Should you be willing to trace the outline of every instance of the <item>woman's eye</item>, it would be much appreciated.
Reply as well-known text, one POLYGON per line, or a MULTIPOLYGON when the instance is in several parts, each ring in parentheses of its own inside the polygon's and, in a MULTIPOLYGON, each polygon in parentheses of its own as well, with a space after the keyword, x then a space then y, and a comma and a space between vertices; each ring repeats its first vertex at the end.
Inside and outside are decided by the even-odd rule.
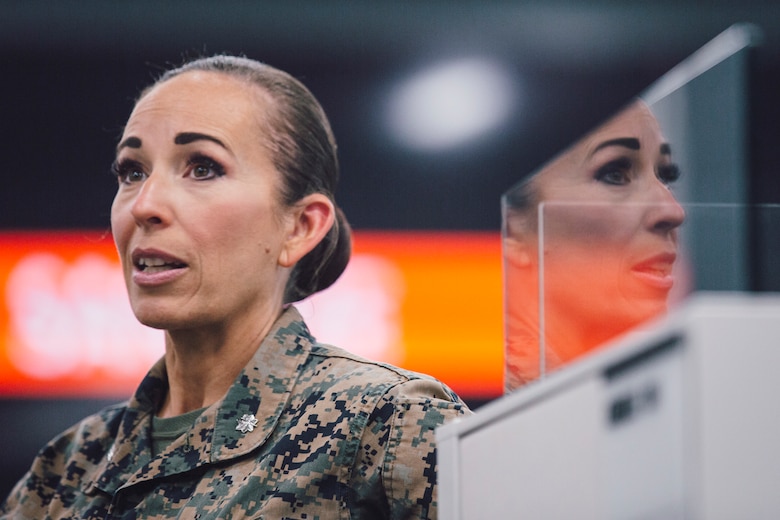
POLYGON ((666 165, 660 165, 657 170, 657 176, 663 183, 668 185, 673 183, 679 179, 681 175, 680 167, 676 164, 668 164, 666 165))
POLYGON ((147 173, 143 171, 141 165, 134 161, 123 161, 119 162, 114 162, 111 168, 112 173, 116 176, 119 183, 124 184, 130 184, 142 181, 148 177, 147 173))
POLYGON ((619 160, 612 161, 599 168, 595 175, 595 180, 611 185, 624 185, 630 182, 631 161, 627 159, 617 159, 619 160))
POLYGON ((224 175, 224 168, 217 162, 207 157, 199 156, 193 156, 188 162, 189 169, 188 172, 191 177, 196 180, 207 180, 224 175))

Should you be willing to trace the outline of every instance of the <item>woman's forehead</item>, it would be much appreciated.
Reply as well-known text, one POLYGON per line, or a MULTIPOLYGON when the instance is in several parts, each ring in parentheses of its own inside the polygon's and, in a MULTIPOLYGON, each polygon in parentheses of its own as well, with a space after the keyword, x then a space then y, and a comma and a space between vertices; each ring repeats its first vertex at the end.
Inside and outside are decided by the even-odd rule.
POLYGON ((207 71, 188 71, 155 86, 139 100, 129 118, 124 134, 131 132, 138 126, 153 124, 162 120, 174 125, 195 125, 185 130, 192 131, 203 126, 238 135, 256 131, 258 118, 263 116, 265 100, 263 96, 258 95, 259 88, 223 73, 207 71))
POLYGON ((661 134, 660 127, 654 115, 644 103, 634 103, 622 111, 586 137, 583 141, 582 149, 589 151, 599 146, 602 141, 620 138, 635 138, 641 141, 651 138, 660 138, 661 134))
POLYGON ((155 86, 139 100, 134 109, 133 114, 150 108, 191 111, 192 110, 221 117, 251 114, 262 109, 263 97, 258 95, 259 89, 245 81, 220 72, 206 71, 188 71, 165 81, 155 86))

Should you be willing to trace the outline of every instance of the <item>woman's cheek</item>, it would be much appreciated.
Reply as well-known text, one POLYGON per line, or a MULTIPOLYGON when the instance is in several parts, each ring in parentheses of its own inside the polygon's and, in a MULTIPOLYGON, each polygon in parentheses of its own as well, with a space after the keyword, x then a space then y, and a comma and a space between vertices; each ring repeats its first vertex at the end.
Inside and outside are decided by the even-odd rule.
POLYGON ((640 220, 630 206, 623 207, 611 204, 571 204, 567 203, 558 205, 552 204, 545 207, 542 233, 546 239, 555 240, 568 240, 574 243, 590 244, 592 247, 612 245, 617 247, 628 242, 635 234, 638 227, 635 223, 640 220))

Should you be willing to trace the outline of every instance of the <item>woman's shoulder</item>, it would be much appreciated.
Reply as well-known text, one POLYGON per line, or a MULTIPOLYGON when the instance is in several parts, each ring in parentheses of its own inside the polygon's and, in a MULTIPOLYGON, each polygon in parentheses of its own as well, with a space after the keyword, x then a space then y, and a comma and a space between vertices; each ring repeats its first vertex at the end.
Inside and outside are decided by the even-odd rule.
POLYGON ((318 414, 320 406, 349 418, 349 431, 359 449, 351 451, 356 457, 353 467, 361 469, 353 473, 352 488, 357 497, 354 503, 373 503, 378 495, 385 498, 380 508, 387 508, 388 517, 432 518, 436 516, 436 442, 435 432, 438 427, 472 413, 464 402, 447 386, 433 377, 385 363, 368 360, 340 348, 316 343, 311 349, 308 368, 301 374, 308 378, 307 387, 315 389, 316 400, 311 398, 312 408, 317 408, 318 420, 333 425, 318 414), (377 483, 381 483, 381 492, 377 491, 377 483), (316 378, 321 383, 312 383, 316 378))
POLYGON ((70 479, 80 480, 92 468, 99 464, 112 444, 126 407, 125 403, 109 406, 82 419, 56 436, 40 449, 26 475, 19 481, 3 506, 9 512, 17 505, 28 510, 34 509, 36 504, 46 504, 51 498, 51 491, 58 487, 62 481, 70 479), (29 503, 19 505, 22 499, 29 503))
POLYGON ((388 363, 370 360, 333 345, 315 343, 311 350, 310 365, 306 371, 312 375, 308 377, 323 377, 323 381, 338 383, 351 389, 360 388, 363 394, 372 394, 394 400, 427 400, 448 403, 465 408, 465 406, 458 396, 444 383, 429 375, 401 368, 388 363))
MULTIPOLYGON (((117 431, 122 418, 127 409, 127 402, 110 405, 82 419, 52 439, 41 451, 39 455, 45 455, 47 451, 51 454, 58 453, 72 454, 83 451, 85 446, 90 446, 94 448, 110 443, 117 431)), ((84 456, 91 456, 89 453, 84 456)))

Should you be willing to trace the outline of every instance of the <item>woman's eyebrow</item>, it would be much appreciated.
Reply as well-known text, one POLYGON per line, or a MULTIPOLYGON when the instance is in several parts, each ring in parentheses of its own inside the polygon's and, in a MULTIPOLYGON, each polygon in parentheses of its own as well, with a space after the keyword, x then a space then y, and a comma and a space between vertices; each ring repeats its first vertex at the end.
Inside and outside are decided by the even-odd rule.
POLYGON ((142 147, 142 142, 140 138, 131 136, 120 142, 117 148, 117 152, 126 147, 133 148, 137 149, 142 147))
POLYGON ((626 137, 628 138, 618 138, 605 141, 599 144, 590 154, 591 156, 600 150, 606 147, 615 146, 619 146, 631 149, 632 150, 640 150, 641 147, 639 139, 626 137))
POLYGON ((176 135, 174 139, 174 143, 178 145, 184 145, 189 144, 196 141, 203 140, 214 142, 222 147, 227 149, 224 143, 215 137, 205 134, 194 132, 184 132, 176 135))
MULTIPOLYGON (((215 143, 227 149, 223 142, 212 136, 205 134, 194 132, 184 132, 176 135, 173 142, 178 145, 185 145, 200 140, 207 140, 215 143)), ((117 147, 117 152, 126 147, 137 149, 142 148, 142 142, 140 138, 131 136, 121 142, 117 147)))

